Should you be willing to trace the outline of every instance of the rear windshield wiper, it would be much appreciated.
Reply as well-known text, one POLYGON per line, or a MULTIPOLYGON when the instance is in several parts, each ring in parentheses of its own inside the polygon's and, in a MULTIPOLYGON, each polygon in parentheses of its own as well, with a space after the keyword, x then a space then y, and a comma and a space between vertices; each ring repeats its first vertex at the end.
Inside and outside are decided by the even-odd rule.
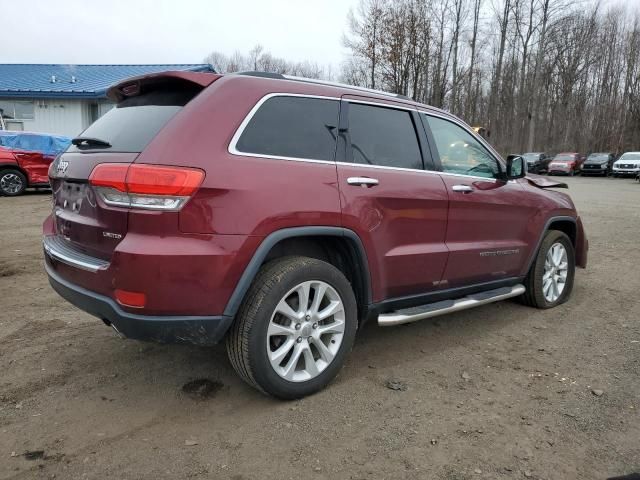
POLYGON ((108 148, 112 146, 109 142, 97 138, 87 137, 77 137, 72 139, 71 143, 76 146, 82 148, 82 147, 87 148, 108 148))

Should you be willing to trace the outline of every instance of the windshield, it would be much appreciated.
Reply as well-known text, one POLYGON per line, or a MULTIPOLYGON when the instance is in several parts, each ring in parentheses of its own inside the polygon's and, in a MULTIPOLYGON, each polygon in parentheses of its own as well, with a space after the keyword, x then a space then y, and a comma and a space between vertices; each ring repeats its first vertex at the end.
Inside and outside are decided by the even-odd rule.
POLYGON ((575 157, 573 155, 567 154, 558 154, 554 159, 554 161, 562 162, 573 161, 575 160, 575 157))
POLYGON ((538 160, 540 156, 540 154, 538 153, 526 153, 522 156, 526 159, 525 160, 529 161, 538 160))
POLYGON ((608 160, 609 156, 609 154, 605 153, 595 153, 590 155, 589 154, 588 160, 592 161, 593 160, 608 160))
POLYGON ((640 153, 626 153, 622 155, 619 160, 640 160, 640 153))

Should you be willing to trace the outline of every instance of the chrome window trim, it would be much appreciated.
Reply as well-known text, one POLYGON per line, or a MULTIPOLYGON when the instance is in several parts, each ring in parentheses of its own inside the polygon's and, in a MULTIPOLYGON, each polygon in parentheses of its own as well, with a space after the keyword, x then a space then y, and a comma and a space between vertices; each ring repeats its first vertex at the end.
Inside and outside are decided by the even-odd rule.
MULTIPOLYGON (((368 100, 364 100, 348 98, 342 98, 343 101, 351 103, 355 103, 375 106, 377 107, 390 108, 399 110, 410 111, 418 111, 417 108, 406 105, 402 105, 386 103, 382 103, 381 101, 375 101, 375 99, 368 100)), ((350 94, 344 94, 347 95, 352 95, 350 94)), ((384 100, 382 99, 376 99, 379 100, 384 100)))
MULTIPOLYGON (((246 127, 260 107, 268 100, 275 97, 297 97, 349 102, 396 109, 407 111, 415 111, 450 121, 459 126, 469 133, 477 140, 478 136, 467 126, 454 118, 413 107, 381 102, 376 99, 365 100, 318 95, 278 92, 265 94, 252 108, 236 130, 228 146, 228 153, 237 156, 289 161, 335 165, 338 163, 342 165, 395 171, 424 173, 436 175, 444 175, 476 179, 492 182, 500 181, 500 179, 470 175, 451 173, 438 170, 416 169, 378 165, 373 165, 349 162, 339 162, 328 160, 321 160, 298 157, 277 156, 273 155, 244 152, 237 150, 237 143, 246 127)), ((492 148, 488 147, 489 153, 500 163, 492 148)), ((485 148, 489 145, 480 138, 485 148)))
POLYGON ((517 180, 509 180, 508 182, 504 180, 494 178, 460 174, 444 172, 435 170, 418 169, 414 169, 398 167, 382 166, 348 162, 335 162, 339 165, 377 169, 381 169, 388 170, 418 173, 423 174, 423 173, 441 176, 445 175, 450 176, 468 178, 480 180, 494 183, 499 182, 511 183, 517 180))
POLYGON ((369 168, 376 169, 392 170, 396 171, 413 172, 422 173, 437 174, 442 173, 437 171, 432 170, 420 169, 416 169, 400 167, 395 167, 379 165, 374 165, 358 163, 350 162, 335 162, 339 165, 344 165, 348 166, 369 168))
POLYGON ((330 160, 310 159, 311 158, 281 156, 248 152, 244 152, 237 149, 237 144, 247 126, 261 106, 270 99, 276 97, 295 97, 327 100, 340 102, 340 98, 336 97, 317 95, 301 94, 281 92, 265 94, 252 108, 236 130, 228 146, 228 153, 237 156, 272 159, 290 161, 300 161, 312 163, 329 164, 334 165, 335 161, 330 160))

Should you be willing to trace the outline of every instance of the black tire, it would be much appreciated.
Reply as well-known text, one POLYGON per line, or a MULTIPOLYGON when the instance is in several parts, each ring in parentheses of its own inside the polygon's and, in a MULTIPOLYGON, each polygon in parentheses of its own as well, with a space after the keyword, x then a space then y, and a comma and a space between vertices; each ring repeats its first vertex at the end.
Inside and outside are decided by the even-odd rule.
POLYGON ((572 291, 574 282, 575 270, 575 254, 573 244, 567 235, 561 231, 553 230, 549 230, 545 235, 533 264, 525 280, 524 285, 526 290, 521 299, 524 304, 541 309, 545 309, 552 308, 567 301, 572 291), (567 261, 568 265, 566 282, 563 290, 557 300, 550 302, 545 298, 543 291, 543 279, 546 257, 549 250, 555 243, 561 243, 567 251, 567 261))
POLYGON ((27 186, 27 179, 23 173, 15 169, 5 169, 0 171, 0 194, 6 196, 17 196, 23 194, 27 186), (20 184, 17 190, 15 190, 16 182, 20 184))
POLYGON ((330 264, 316 259, 305 257, 286 257, 269 262, 263 266, 254 280, 239 310, 235 320, 227 336, 226 345, 229 358, 232 365, 241 378, 250 385, 265 393, 281 399, 297 399, 314 393, 325 387, 340 371, 347 355, 352 350, 357 328, 357 309, 355 296, 350 284, 341 271, 330 264), (298 285, 307 281, 321 281, 327 283, 337 292, 344 307, 345 325, 342 341, 332 361, 316 376, 308 380, 295 382, 287 380, 278 374, 271 365, 267 352, 267 330, 277 305, 284 296, 298 285))

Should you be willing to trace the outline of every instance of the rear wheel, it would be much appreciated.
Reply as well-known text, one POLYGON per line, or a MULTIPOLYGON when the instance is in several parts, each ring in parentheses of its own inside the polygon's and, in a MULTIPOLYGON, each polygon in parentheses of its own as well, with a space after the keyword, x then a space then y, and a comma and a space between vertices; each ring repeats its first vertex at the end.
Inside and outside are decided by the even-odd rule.
POLYGON ((551 230, 546 233, 535 260, 525 280, 526 291, 523 295, 522 299, 525 304, 542 309, 551 308, 565 302, 570 296, 573 286, 575 271, 575 258, 574 249, 570 239, 565 233, 555 230, 551 230))
POLYGON ((24 174, 18 170, 12 169, 7 169, 0 171, 0 194, 7 196, 17 196, 23 194, 27 186, 27 180, 24 174))
POLYGON ((272 261, 263 267, 254 281, 227 337, 227 352, 234 369, 249 384, 266 393, 282 399, 295 399, 311 394, 323 388, 337 375, 353 345, 357 326, 357 311, 355 297, 348 281, 338 269, 323 261, 305 257, 289 257, 272 261))

